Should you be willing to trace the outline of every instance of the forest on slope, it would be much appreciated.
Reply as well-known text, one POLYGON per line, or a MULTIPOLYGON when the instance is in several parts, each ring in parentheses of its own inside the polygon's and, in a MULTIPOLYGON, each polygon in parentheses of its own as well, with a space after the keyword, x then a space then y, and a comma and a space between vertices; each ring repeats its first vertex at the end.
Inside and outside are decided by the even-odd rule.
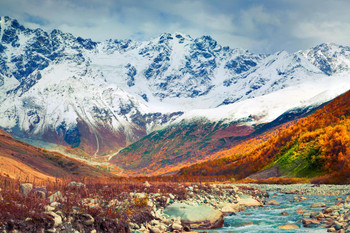
POLYGON ((341 183, 350 183, 350 177, 350 90, 344 94, 336 98, 313 114, 299 120, 282 130, 276 128, 277 133, 266 141, 261 143, 253 150, 243 153, 236 152, 226 157, 194 165, 181 169, 178 175, 184 177, 222 176, 240 179, 247 177, 252 174, 277 166, 281 176, 286 177, 295 177, 314 178, 314 182, 341 183))

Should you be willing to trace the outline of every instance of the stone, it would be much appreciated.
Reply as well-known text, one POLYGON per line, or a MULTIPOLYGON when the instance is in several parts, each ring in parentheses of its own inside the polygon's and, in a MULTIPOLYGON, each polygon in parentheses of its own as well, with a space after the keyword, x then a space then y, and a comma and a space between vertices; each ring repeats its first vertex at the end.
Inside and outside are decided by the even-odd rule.
POLYGON ((49 196, 49 199, 50 203, 55 202, 63 201, 63 196, 60 191, 57 191, 57 192, 49 196))
POLYGON ((304 217, 310 217, 311 215, 311 213, 310 212, 306 212, 301 215, 304 217))
POLYGON ((225 214, 234 213, 238 212, 246 210, 245 209, 245 207, 241 205, 237 204, 229 203, 220 203, 218 206, 218 207, 221 211, 222 212, 225 214))
POLYGON ((212 207, 208 205, 192 206, 186 204, 180 203, 176 203, 166 207, 163 212, 165 214, 172 218, 181 217, 181 225, 188 225, 192 228, 199 229, 206 229, 219 228, 223 226, 224 220, 222 211, 217 210, 212 207))
POLYGON ((19 192, 23 195, 26 196, 31 192, 33 188, 33 184, 29 183, 25 183, 21 184, 19 188, 19 192))
POLYGON ((172 227, 173 230, 182 231, 183 228, 181 224, 175 223, 173 223, 171 227, 172 227))
POLYGON ((285 225, 279 226, 278 229, 297 229, 300 227, 298 225, 292 224, 287 224, 285 225))
POLYGON ((145 181, 143 185, 147 188, 151 187, 150 183, 147 181, 145 181))
POLYGON ((337 221, 335 221, 333 225, 333 227, 337 230, 339 230, 343 228, 343 224, 337 221))
POLYGON ((79 219, 81 219, 81 220, 84 225, 89 225, 87 226, 93 225, 94 221, 94 218, 89 214, 79 214, 79 219))
POLYGON ((327 232, 336 232, 336 229, 333 227, 331 227, 327 229, 327 232))
POLYGON ((32 189, 31 192, 31 193, 37 197, 44 199, 46 199, 48 195, 48 193, 46 189, 42 187, 36 187, 32 189))
POLYGON ((54 223, 53 227, 57 227, 62 224, 62 220, 61 216, 60 216, 55 213, 51 211, 47 212, 44 213, 47 214, 49 216, 50 216, 54 223))
POLYGON ((57 232, 56 228, 49 228, 51 229, 46 229, 45 233, 46 232, 49 233, 53 233, 57 232))
POLYGON ((82 202, 84 205, 89 207, 90 208, 99 209, 100 207, 100 201, 99 203, 98 199, 88 198, 86 198, 82 200, 82 202))
POLYGON ((231 223, 232 225, 230 226, 235 227, 243 227, 253 225, 255 224, 252 222, 236 222, 238 223, 234 222, 236 223, 231 223))
POLYGON ((81 188, 85 187, 85 184, 84 184, 80 182, 77 182, 73 181, 69 183, 68 186, 69 187, 74 187, 81 188))
POLYGON ((142 199, 147 198, 147 193, 134 193, 133 197, 136 198, 142 199))
POLYGON ((326 214, 332 213, 333 210, 330 208, 326 208, 324 211, 325 215, 326 214))
POLYGON ((48 205, 44 207, 45 211, 49 212, 55 210, 55 208, 49 205, 48 205))
POLYGON ((138 224, 131 222, 130 221, 129 225, 131 229, 137 229, 135 230, 140 229, 140 226, 138 224))
POLYGON ((280 203, 273 199, 269 200, 264 204, 269 205, 280 205, 280 203))
POLYGON ((286 212, 283 212, 279 215, 282 216, 289 216, 290 214, 286 212))
POLYGON ((155 219, 150 222, 151 226, 155 226, 160 225, 160 221, 159 221, 155 219))
POLYGON ((315 202, 317 203, 313 203, 310 207, 311 208, 319 208, 326 207, 326 204, 322 202, 315 202))
POLYGON ((261 203, 253 198, 251 197, 253 196, 245 195, 240 195, 237 199, 237 204, 245 206, 263 206, 262 203, 261 203))
POLYGON ((311 225, 318 225, 321 223, 317 220, 311 219, 304 218, 306 219, 302 219, 302 222, 305 227, 309 227, 311 225))
POLYGON ((51 202, 50 206, 56 208, 60 206, 61 204, 59 202, 53 201, 55 202, 51 202))

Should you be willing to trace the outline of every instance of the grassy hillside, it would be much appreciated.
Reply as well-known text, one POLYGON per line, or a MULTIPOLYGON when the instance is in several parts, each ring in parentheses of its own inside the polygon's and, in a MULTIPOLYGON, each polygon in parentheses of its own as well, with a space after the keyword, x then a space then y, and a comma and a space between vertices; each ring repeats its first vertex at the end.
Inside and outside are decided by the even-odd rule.
POLYGON ((96 177, 109 176, 111 175, 87 164, 54 152, 50 152, 45 150, 14 139, 10 135, 4 131, 0 129, 0 175, 10 177, 16 179, 18 178, 31 180, 36 179, 42 180, 59 178, 77 176, 96 177))
POLYGON ((207 176, 224 175, 228 177, 243 178, 248 176, 256 172, 264 170, 278 165, 280 171, 283 176, 294 177, 306 177, 310 178, 319 177, 318 180, 332 183, 349 182, 350 170, 350 91, 338 97, 322 108, 318 110, 313 114, 300 120, 283 130, 277 129, 277 134, 266 141, 259 144, 254 150, 241 154, 234 153, 224 158, 219 159, 195 165, 182 169, 178 174, 182 176, 207 176))

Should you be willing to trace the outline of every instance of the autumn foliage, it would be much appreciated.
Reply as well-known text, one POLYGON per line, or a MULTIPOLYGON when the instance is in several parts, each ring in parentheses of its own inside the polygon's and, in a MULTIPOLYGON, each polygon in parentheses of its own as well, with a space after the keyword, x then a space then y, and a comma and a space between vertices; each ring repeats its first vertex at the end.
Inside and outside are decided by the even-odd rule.
POLYGON ((275 165, 280 167, 283 173, 292 177, 325 177, 317 181, 337 183, 350 183, 350 169, 350 92, 347 92, 332 101, 322 108, 318 110, 313 114, 299 120, 282 130, 277 129, 274 135, 267 140, 256 145, 254 149, 250 151, 241 153, 233 153, 227 157, 198 164, 182 169, 179 174, 181 176, 210 176, 223 175, 227 177, 232 177, 240 179, 248 176, 256 172, 275 165))

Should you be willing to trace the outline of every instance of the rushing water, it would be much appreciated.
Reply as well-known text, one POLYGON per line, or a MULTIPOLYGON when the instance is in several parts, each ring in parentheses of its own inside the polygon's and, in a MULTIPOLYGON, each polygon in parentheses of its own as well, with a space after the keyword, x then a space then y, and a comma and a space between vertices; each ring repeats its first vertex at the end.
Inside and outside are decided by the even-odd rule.
POLYGON ((300 202, 293 202, 295 195, 291 194, 278 194, 277 196, 269 198, 282 203, 279 205, 275 205, 260 207, 256 209, 252 208, 247 208, 247 210, 238 213, 234 213, 230 216, 226 216, 224 226, 223 228, 209 231, 210 232, 227 232, 225 233, 233 232, 247 232, 251 233, 256 232, 328 232, 326 228, 319 227, 313 228, 304 228, 301 219, 308 218, 297 213, 297 209, 308 209, 304 212, 318 211, 319 212, 324 208, 310 208, 311 204, 317 202, 324 202, 328 207, 336 203, 336 198, 340 197, 344 198, 346 196, 337 196, 317 195, 313 196, 307 195, 303 195, 309 199, 307 199, 300 202), (294 224, 299 226, 299 229, 292 229, 288 230, 278 229, 278 227, 286 224, 294 224), (290 216, 281 216, 281 212, 287 212, 290 216))

